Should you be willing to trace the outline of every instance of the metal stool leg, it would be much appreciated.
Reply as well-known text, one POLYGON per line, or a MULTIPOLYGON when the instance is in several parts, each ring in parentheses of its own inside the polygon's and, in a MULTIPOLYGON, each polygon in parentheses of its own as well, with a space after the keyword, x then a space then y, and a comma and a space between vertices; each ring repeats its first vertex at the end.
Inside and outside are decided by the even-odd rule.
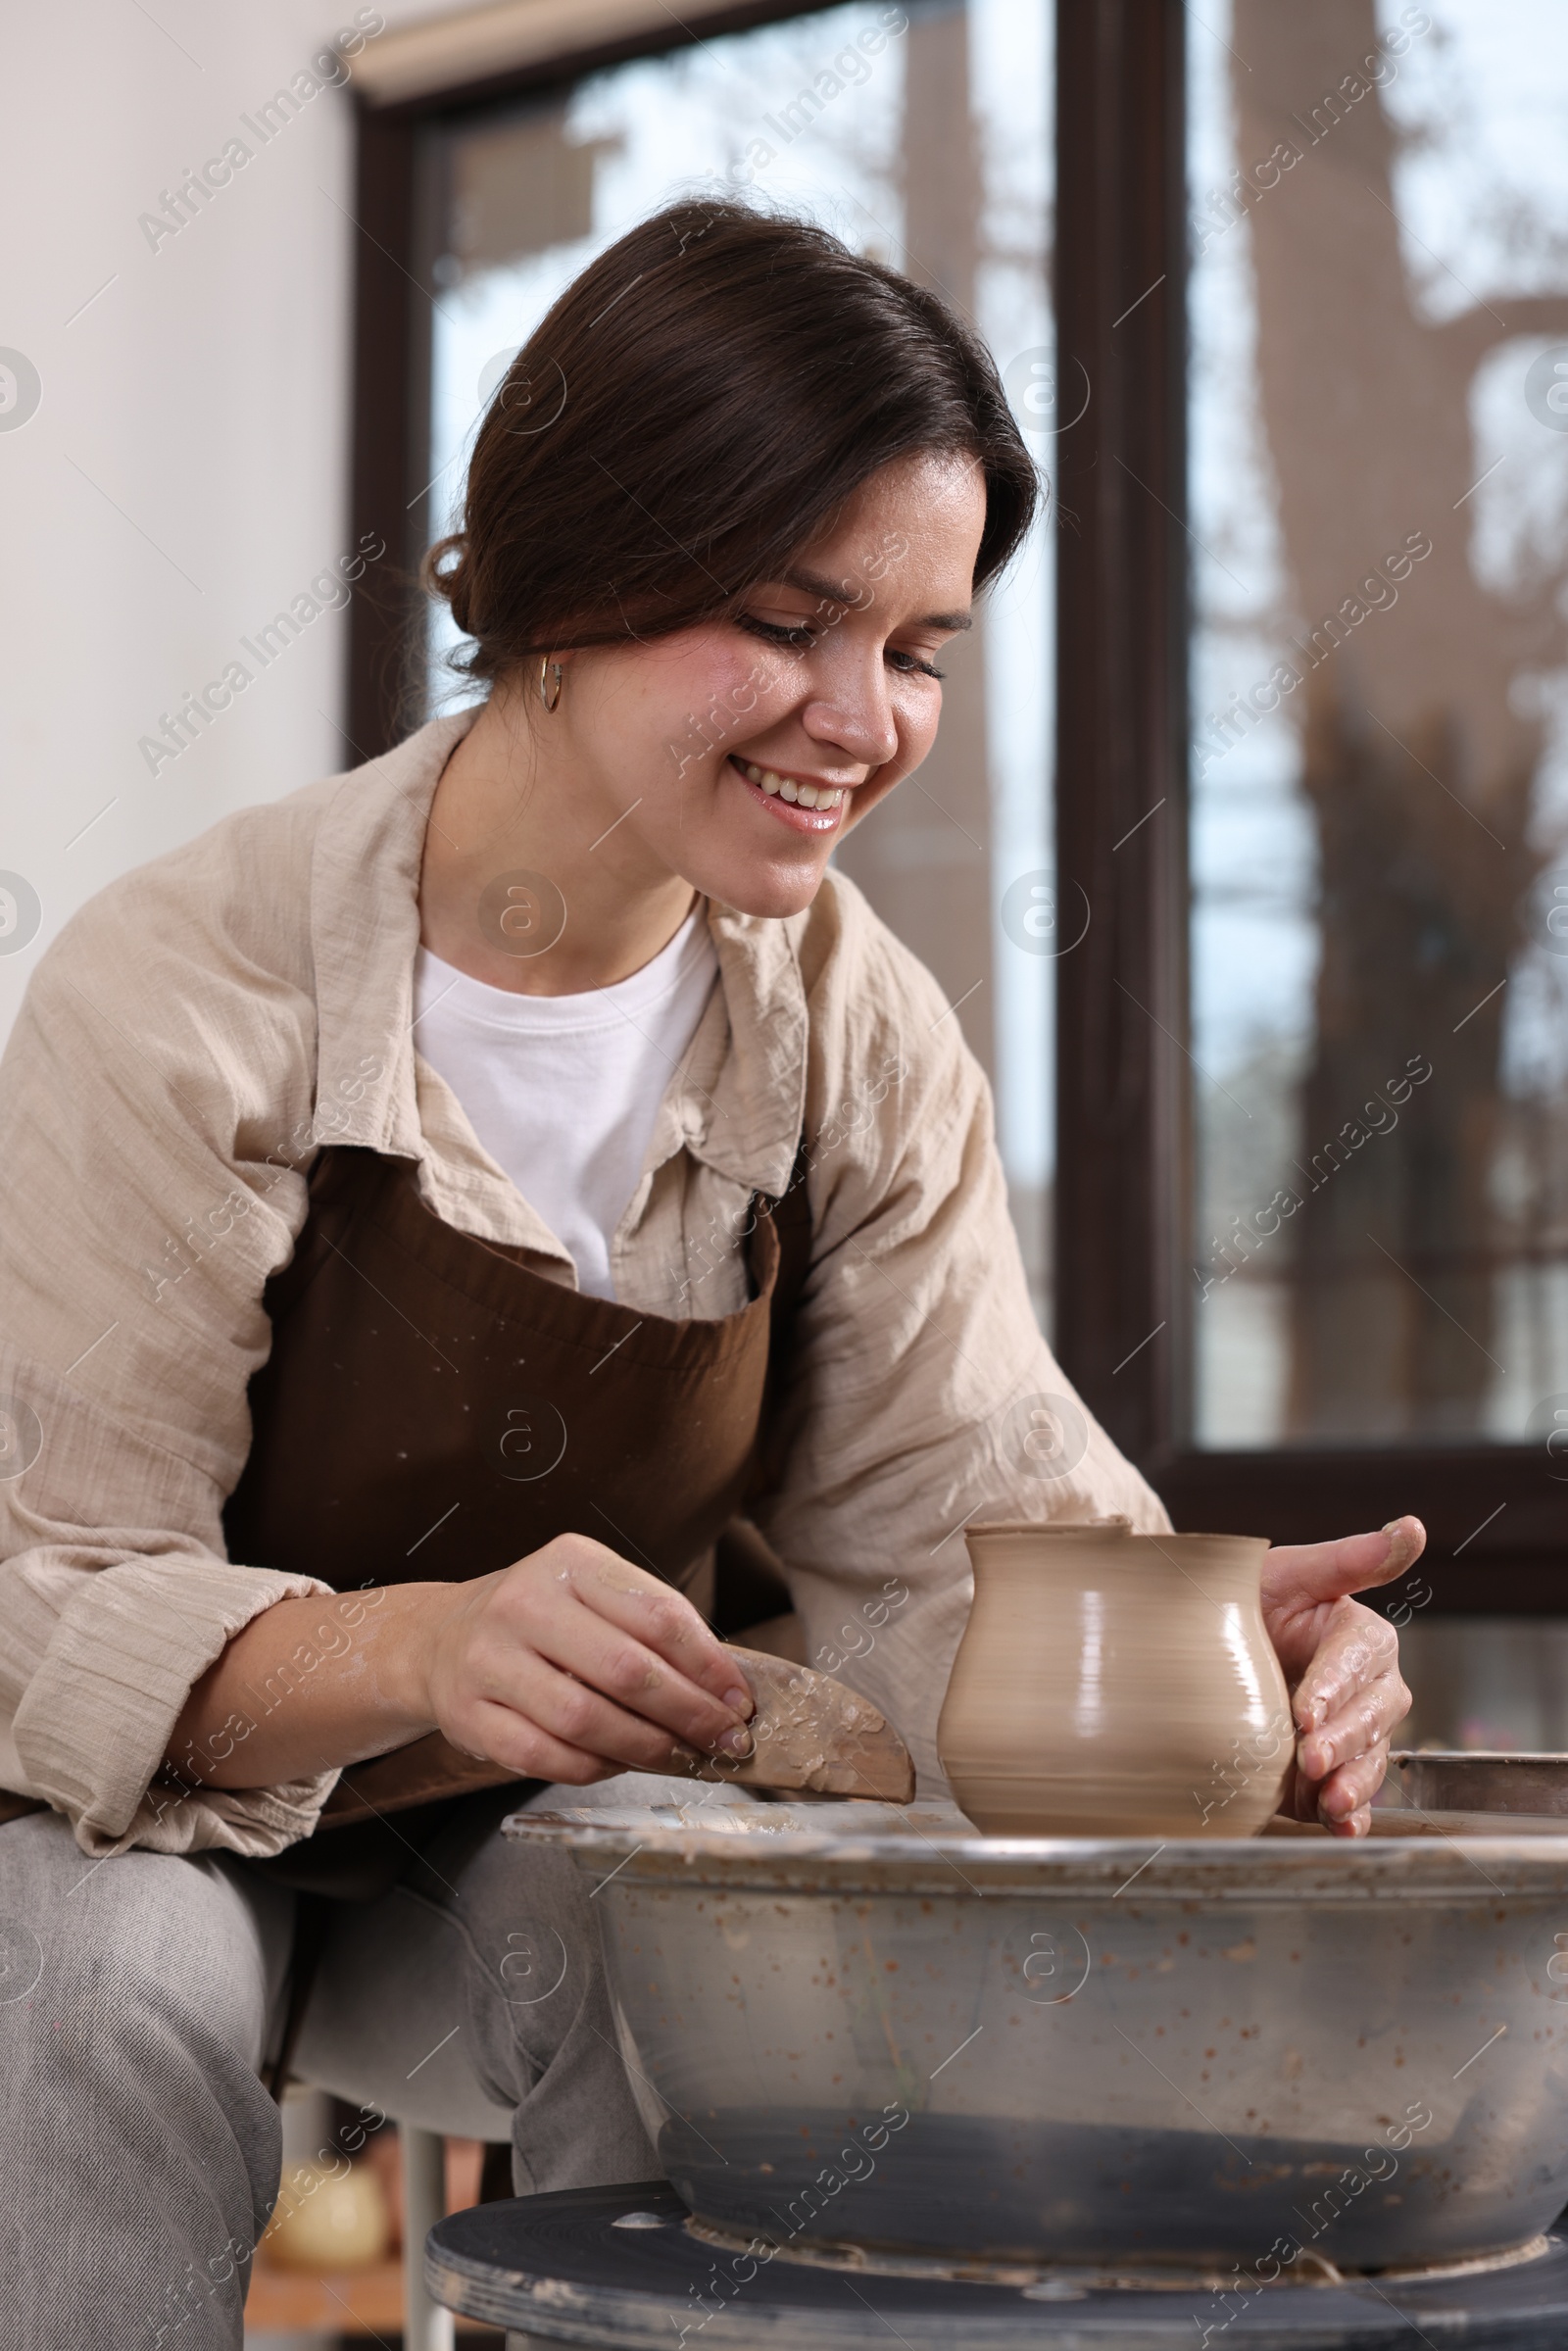
POLYGON ((424 2243, 429 2230, 445 2214, 445 2146, 441 2135, 400 2123, 404 2187, 405 2351, 454 2351, 454 2316, 432 2301, 424 2281, 423 2267, 424 2243))

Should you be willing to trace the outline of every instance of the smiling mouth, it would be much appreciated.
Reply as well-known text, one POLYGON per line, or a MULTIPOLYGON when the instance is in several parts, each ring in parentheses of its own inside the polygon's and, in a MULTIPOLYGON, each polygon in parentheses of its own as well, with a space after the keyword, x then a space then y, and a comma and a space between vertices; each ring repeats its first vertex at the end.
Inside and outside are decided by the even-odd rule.
POLYGON ((775 817, 802 831, 820 833, 836 829, 846 811, 852 787, 808 783, 730 754, 728 762, 775 817))

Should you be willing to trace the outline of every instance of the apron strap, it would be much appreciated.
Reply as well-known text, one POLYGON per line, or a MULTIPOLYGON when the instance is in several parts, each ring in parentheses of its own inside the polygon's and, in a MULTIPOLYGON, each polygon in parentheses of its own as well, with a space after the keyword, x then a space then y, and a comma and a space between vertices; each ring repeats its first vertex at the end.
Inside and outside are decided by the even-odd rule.
POLYGON ((811 1159, 808 1140, 803 1132, 784 1193, 774 1201, 759 1194, 758 1205, 766 1201, 780 1249, 769 1309, 769 1349, 761 1423, 739 1513, 717 1539, 713 1562, 711 1602, 704 1610, 720 1636, 727 1639, 791 1611, 793 1601, 781 1563, 749 1514, 777 1479, 784 1459, 780 1408, 792 1365, 796 1315, 810 1270, 812 1234, 807 1179, 811 1159))
POLYGON ((803 1133, 784 1194, 770 1207, 780 1246, 780 1253, 771 1306, 770 1331, 770 1384, 772 1351, 787 1337, 810 1269, 812 1237, 807 1181, 810 1160, 808 1140, 803 1133))

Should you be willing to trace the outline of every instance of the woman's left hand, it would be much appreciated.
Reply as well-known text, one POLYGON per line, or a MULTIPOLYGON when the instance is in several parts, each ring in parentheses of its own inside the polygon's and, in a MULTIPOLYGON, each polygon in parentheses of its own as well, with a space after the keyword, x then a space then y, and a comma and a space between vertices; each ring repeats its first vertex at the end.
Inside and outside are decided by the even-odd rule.
POLYGON ((1412 1702, 1398 1669, 1398 1637, 1390 1622, 1347 1595, 1398 1578, 1421 1554, 1427 1538, 1420 1520, 1405 1516, 1381 1531, 1317 1544, 1272 1548, 1263 1563, 1262 1597, 1263 1619, 1290 1687, 1297 1738, 1294 1761, 1279 1809, 1291 1818, 1319 1821, 1342 1837, 1369 1833, 1371 1799, 1385 1777, 1391 1734, 1412 1702))

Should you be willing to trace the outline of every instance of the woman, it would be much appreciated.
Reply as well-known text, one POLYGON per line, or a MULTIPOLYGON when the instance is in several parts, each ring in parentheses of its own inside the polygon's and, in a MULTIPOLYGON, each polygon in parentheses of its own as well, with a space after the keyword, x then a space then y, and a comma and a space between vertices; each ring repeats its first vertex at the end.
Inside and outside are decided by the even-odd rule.
MULTIPOLYGON (((836 842, 920 762, 937 730, 942 654, 1029 524, 1036 483, 988 356, 939 301, 807 225, 683 203, 640 225, 583 272, 521 352, 478 433, 462 529, 433 567, 489 696, 361 769, 237 815, 101 894, 42 959, 4 1065, 3 1374, 17 1448, 4 1495, 5 1785, 42 1807, 0 1829, 0 1895, 39 1972, 10 2019, 6 2203, 29 2345, 105 2337, 237 2342, 246 2262, 277 2186, 278 2124, 258 2070, 276 2053, 299 1886, 337 1898, 309 1912, 320 1949, 297 2070, 350 2096, 373 2076, 514 2124, 520 2188, 647 2178, 659 2165, 624 2087, 578 1882, 492 1834, 518 1788, 312 1836, 338 1770, 432 1734, 527 1781, 571 1784, 748 1747, 752 1694, 706 1620, 715 1543, 744 1510, 782 1561, 808 1654, 838 1661, 903 1729, 930 1785, 937 1710, 968 1599, 957 1529, 979 1508, 1168 1524, 1157 1498, 1075 1405, 1031 1318, 980 1075, 931 980, 827 863, 836 842), (1043 1410, 1082 1435, 1042 1466, 1023 1446, 1043 1410)), ((1270 1556, 1267 1618, 1296 1695, 1295 1811, 1360 1835, 1404 1698, 1389 1627, 1344 1595, 1401 1572, 1423 1540, 1409 1519, 1379 1535, 1270 1556)))

